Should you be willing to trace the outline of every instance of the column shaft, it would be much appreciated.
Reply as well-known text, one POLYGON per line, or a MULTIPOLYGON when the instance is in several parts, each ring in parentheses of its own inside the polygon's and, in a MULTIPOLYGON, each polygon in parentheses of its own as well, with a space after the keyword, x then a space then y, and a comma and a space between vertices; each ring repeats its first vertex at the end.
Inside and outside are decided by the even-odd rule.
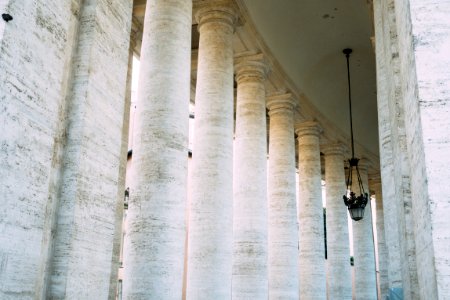
POLYGON ((296 132, 298 136, 298 159, 299 181, 299 194, 298 198, 299 212, 299 272, 300 298, 309 299, 326 299, 326 278, 325 259, 324 236, 324 227, 321 182, 320 149, 319 142, 320 129, 315 122, 305 122, 296 128, 296 132))
POLYGON ((54 231, 55 213, 58 197, 62 151, 66 135, 65 110, 70 89, 72 62, 77 42, 77 34, 80 22, 80 13, 77 1, 53 1, 50 6, 46 1, 38 2, 7 0, 0 2, 0 12, 12 15, 14 20, 8 23, 0 19, 0 118, 2 126, 0 160, 0 188, 2 196, 2 209, 0 216, 0 299, 25 298, 44 299, 49 271, 49 266, 54 231), (41 23, 45 15, 45 23, 52 26, 36 26, 41 23))
MULTIPOLYGON (((354 266, 354 272, 355 276, 354 283, 355 284, 354 288, 356 299, 373 300, 377 299, 375 264, 372 219, 371 203, 370 199, 365 208, 364 217, 361 221, 352 221, 353 231, 354 266)), ((366 193, 369 193, 367 166, 360 161, 359 168, 363 186, 366 193)), ((358 195, 359 191, 357 176, 354 171, 352 181, 352 188, 358 195)))
POLYGON ((72 75, 67 112, 66 136, 59 187, 59 198, 55 223, 49 280, 46 298, 57 299, 107 299, 109 291, 114 235, 114 222, 116 215, 116 204, 122 196, 118 183, 120 170, 124 107, 128 61, 128 49, 131 25, 132 1, 82 1, 78 42, 74 53, 72 75))
POLYGON ((395 16, 399 43, 400 81, 403 97, 404 116, 406 133, 406 147, 402 150, 407 152, 410 168, 411 203, 405 203, 407 213, 412 207, 412 214, 415 242, 415 252, 409 251, 409 255, 415 255, 418 279, 416 284, 419 288, 414 297, 422 299, 450 299, 450 263, 449 256, 450 234, 450 203, 449 199, 450 185, 445 182, 450 176, 450 63, 449 57, 450 33, 450 1, 419 1, 415 0, 403 1, 395 0, 395 16))
POLYGON ((326 203, 327 249, 327 273, 328 299, 352 299, 352 287, 350 259, 350 250, 348 226, 348 218, 347 209, 343 201, 343 196, 346 192, 343 147, 339 144, 328 145, 324 150, 325 158, 326 203))
POLYGON ((386 238, 389 249, 389 277, 391 293, 396 295, 403 294, 403 298, 414 299, 419 297, 417 266, 415 248, 413 221, 411 187, 411 163, 409 159, 407 150, 410 144, 407 140, 406 112, 407 108, 403 102, 404 92, 401 88, 402 83, 401 64, 399 53, 400 45, 404 43, 399 39, 394 0, 374 2, 374 12, 381 21, 376 24, 377 44, 377 69, 378 91, 379 132, 382 140, 380 150, 380 162, 382 177, 384 198, 389 201, 384 203, 386 218, 386 226, 390 228, 386 233, 386 238))
POLYGON ((182 292, 184 252, 185 246, 185 209, 187 194, 188 127, 190 87, 190 42, 192 15, 192 2, 184 0, 167 1, 163 0, 148 0, 145 17, 136 115, 134 126, 134 137, 132 171, 132 182, 130 188, 130 199, 127 217, 128 221, 125 246, 125 262, 124 299, 180 299, 182 292))
POLYGON ((375 192, 376 200, 376 222, 377 236, 378 258, 379 283, 380 289, 380 293, 381 299, 385 299, 389 294, 388 266, 388 254, 386 244, 385 235, 384 216, 383 201, 381 187, 381 182, 377 182, 372 186, 375 192))
POLYGON ((121 250, 123 242, 124 205, 124 196, 126 181, 126 168, 128 156, 128 148, 129 130, 130 116, 132 76, 134 48, 134 43, 132 35, 131 37, 129 51, 127 77, 124 106, 123 120, 122 139, 119 170, 118 179, 118 194, 116 203, 115 228, 114 236, 112 260, 110 280, 110 287, 108 299, 112 300, 116 298, 118 282, 118 278, 121 258, 123 254, 121 250))
MULTIPOLYGON (((394 173, 396 160, 393 143, 394 137, 392 130, 394 121, 390 117, 390 109, 389 105, 390 91, 391 84, 388 75, 391 68, 391 61, 386 57, 392 57, 392 53, 386 49, 391 49, 390 32, 387 25, 383 20, 388 18, 383 17, 386 13, 387 5, 386 1, 375 1, 374 8, 376 41, 377 89, 378 127, 380 143, 380 173, 383 180, 383 186, 384 199, 401 199, 397 192, 396 178, 394 173)), ((403 289, 406 283, 402 279, 402 256, 400 236, 400 221, 397 212, 402 201, 388 201, 384 204, 385 212, 385 224, 389 229, 386 233, 385 237, 388 250, 388 268, 389 288, 403 295, 403 289)))
POLYGON ((237 94, 236 123, 234 149, 233 218, 233 272, 232 299, 268 299, 267 245, 267 143, 266 120, 266 99, 264 83, 265 75, 265 66, 262 61, 262 55, 240 58, 236 66, 237 94))
POLYGON ((192 178, 192 190, 189 217, 187 295, 187 299, 197 300, 206 299, 231 299, 232 253, 232 244, 233 150, 233 52, 232 41, 236 12, 231 3, 222 1, 215 1, 199 8, 196 15, 199 24, 200 40, 199 44, 198 67, 195 107, 195 130, 192 178))
POLYGON ((268 104, 270 119, 269 154, 268 180, 269 222, 268 239, 269 243, 268 256, 269 280, 269 299, 298 299, 299 295, 298 268, 298 229, 296 213, 295 168, 295 146, 293 116, 294 102, 290 94, 269 97, 268 104))

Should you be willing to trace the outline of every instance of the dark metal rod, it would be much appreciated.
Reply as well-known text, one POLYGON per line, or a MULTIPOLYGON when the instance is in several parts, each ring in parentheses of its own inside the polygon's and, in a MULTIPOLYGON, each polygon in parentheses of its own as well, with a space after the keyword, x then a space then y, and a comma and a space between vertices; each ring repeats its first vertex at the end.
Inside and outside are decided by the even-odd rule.
POLYGON ((351 91, 350 74, 349 63, 349 59, 350 53, 353 51, 350 49, 345 49, 344 52, 346 56, 347 63, 348 83, 349 104, 350 120, 351 141, 352 153, 352 158, 354 158, 354 140, 353 135, 352 116, 352 112, 351 95, 351 91))

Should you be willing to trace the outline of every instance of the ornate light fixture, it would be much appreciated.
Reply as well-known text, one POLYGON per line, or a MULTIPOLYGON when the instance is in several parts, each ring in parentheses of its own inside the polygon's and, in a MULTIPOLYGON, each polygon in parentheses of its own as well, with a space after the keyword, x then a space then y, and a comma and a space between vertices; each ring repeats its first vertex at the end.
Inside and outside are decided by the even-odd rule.
POLYGON ((347 194, 343 196, 344 202, 348 209, 352 219, 356 221, 361 220, 364 216, 364 209, 368 202, 368 193, 365 192, 364 189, 358 167, 359 158, 355 158, 354 151, 354 142, 353 135, 352 116, 351 93, 350 76, 349 59, 352 49, 347 48, 342 51, 346 57, 347 63, 348 85, 349 104, 350 122, 351 141, 352 157, 348 160, 349 164, 348 176, 346 183, 347 190, 347 194), (359 197, 352 189, 352 179, 354 174, 356 174, 359 190, 359 197))

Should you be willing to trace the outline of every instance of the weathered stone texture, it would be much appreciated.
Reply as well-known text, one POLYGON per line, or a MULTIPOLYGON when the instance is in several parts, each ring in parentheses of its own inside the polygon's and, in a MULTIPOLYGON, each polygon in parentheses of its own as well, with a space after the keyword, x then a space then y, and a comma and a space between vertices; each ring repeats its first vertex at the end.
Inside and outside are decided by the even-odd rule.
POLYGON ((326 277, 323 214, 321 182, 320 148, 319 143, 319 138, 321 129, 316 122, 304 122, 296 126, 296 132, 298 136, 298 160, 299 182, 298 209, 299 213, 298 217, 299 227, 299 274, 300 298, 309 299, 326 299, 326 277))
POLYGON ((386 241, 385 236, 386 228, 384 224, 385 223, 382 194, 381 186, 381 182, 375 182, 372 186, 375 192, 376 202, 376 218, 377 240, 378 272, 379 287, 380 295, 381 299, 385 299, 389 294, 388 264, 388 257, 386 241))
POLYGON ((295 147, 293 113, 295 103, 290 94, 271 96, 266 103, 269 110, 270 122, 268 181, 268 220, 269 224, 268 235, 269 248, 268 253, 269 283, 269 299, 299 299, 298 262, 298 227, 296 215, 295 161, 295 147))
POLYGON ((395 1, 374 1, 376 25, 377 66, 380 139, 385 141, 380 147, 386 227, 393 218, 397 217, 398 223, 386 232, 386 237, 389 255, 389 279, 391 288, 402 276, 400 286, 404 288, 406 298, 414 299, 423 298, 433 299, 449 297, 450 291, 447 284, 450 276, 450 265, 447 258, 450 235, 448 229, 450 224, 447 217, 450 206, 443 196, 449 193, 448 185, 442 184, 442 178, 448 178, 450 161, 449 152, 450 61, 448 50, 450 46, 450 4, 446 1, 395 1), (395 253, 408 258, 399 266, 393 266, 399 261, 395 253), (400 199, 404 200, 393 206, 389 199, 400 199), (398 249, 394 248, 397 239, 398 249), (394 237, 395 230, 399 233, 394 237))
POLYGON ((233 227, 232 213, 233 207, 233 93, 233 47, 232 42, 235 24, 237 20, 237 11, 230 1, 214 1, 200 7, 196 13, 200 34, 196 93, 195 104, 195 130, 190 208, 189 217, 189 238, 187 289, 187 299, 195 300, 210 299, 231 299, 233 227))
POLYGON ((2 130, 1 136, 0 167, 0 190, 3 197, 0 215, 0 299, 16 298, 27 299, 44 298, 45 275, 51 236, 52 215, 56 201, 59 180, 60 152, 64 128, 62 126, 64 103, 69 73, 67 68, 70 64, 74 39, 78 21, 77 1, 0 1, 0 11, 10 13, 15 20, 7 23, 0 19, 0 122, 2 130))
POLYGON ((416 235, 417 270, 421 297, 431 299, 445 299, 450 297, 450 288, 448 284, 450 276, 450 265, 448 258, 450 239, 450 220, 448 216, 450 205, 446 197, 450 192, 450 185, 442 183, 443 178, 449 178, 450 154, 450 57, 448 53, 450 42, 450 3, 446 1, 411 1, 395 1, 395 8, 399 41, 399 50, 402 90, 404 94, 405 120, 409 159, 411 163, 411 187, 416 235))
POLYGON ((237 86, 236 122, 234 149, 233 200, 233 264, 232 299, 268 299, 268 292, 267 249, 268 245, 267 200, 267 143, 266 120, 266 96, 264 83, 267 69, 261 54, 252 56, 239 57, 235 66, 237 86))
POLYGON ((375 27, 376 33, 378 96, 379 130, 382 143, 380 143, 381 171, 383 186, 386 227, 391 229, 386 232, 386 238, 389 256, 389 287, 402 290, 405 298, 417 299, 417 277, 415 255, 415 244, 412 219, 410 184, 410 164, 406 150, 407 146, 405 130, 403 95, 402 89, 401 91, 397 28, 393 1, 376 1, 375 6, 375 15, 378 20, 375 27))
MULTIPOLYGON (((361 221, 352 221, 353 230, 354 252, 354 270, 355 278, 353 287, 356 299, 374 300, 377 299, 375 263, 372 221, 372 215, 370 199, 365 208, 364 217, 361 221)), ((365 192, 369 193, 367 170, 368 172, 368 166, 363 160, 358 164, 362 182, 365 192)), ((358 181, 355 172, 352 179, 352 189, 358 193, 359 191, 358 181)))
POLYGON ((115 300, 116 298, 118 283, 118 276, 120 265, 121 255, 123 258, 123 254, 121 252, 123 241, 124 206, 124 200, 126 185, 126 174, 128 159, 128 150, 130 114, 132 91, 131 92, 132 84, 132 75, 133 57, 134 41, 130 41, 126 85, 124 106, 123 121, 121 148, 119 169, 118 176, 118 194, 116 204, 115 227, 112 258, 110 280, 109 294, 108 299, 115 300))
POLYGON ((401 273, 400 239, 397 215, 397 201, 388 201, 388 199, 397 199, 395 190, 393 170, 394 170, 394 161, 392 155, 392 149, 391 122, 389 112, 389 80, 386 69, 388 68, 385 55, 385 49, 390 43, 385 41, 385 25, 387 22, 384 11, 386 4, 382 1, 374 1, 374 12, 376 40, 377 85, 377 99, 380 147, 380 162, 381 176, 383 184, 383 199, 386 199, 383 204, 385 209, 384 218, 386 228, 390 228, 386 233, 386 240, 388 248, 388 268, 389 288, 403 288, 401 273))
POLYGON ((328 299, 341 299, 343 300, 352 298, 352 287, 350 257, 350 251, 348 225, 348 213, 341 197, 346 194, 344 160, 344 149, 342 145, 338 143, 330 144, 323 148, 325 159, 326 204, 327 251, 327 279, 328 299))
POLYGON ((147 2, 141 57, 136 117, 134 125, 134 139, 132 169, 132 180, 130 188, 130 200, 127 218, 128 222, 125 251, 124 299, 181 299, 183 279, 185 244, 185 211, 187 196, 188 134, 189 118, 190 72, 190 39, 192 16, 192 2, 183 0, 171 1, 153 0, 147 2))
POLYGON ((131 1, 118 1, 84 1, 80 11, 80 23, 78 41, 73 62, 73 72, 67 102, 67 140, 64 148, 60 186, 50 270, 51 274, 47 298, 66 298, 103 299, 108 297, 110 278, 116 207, 118 199, 118 179, 121 149, 128 51, 131 17, 131 1))

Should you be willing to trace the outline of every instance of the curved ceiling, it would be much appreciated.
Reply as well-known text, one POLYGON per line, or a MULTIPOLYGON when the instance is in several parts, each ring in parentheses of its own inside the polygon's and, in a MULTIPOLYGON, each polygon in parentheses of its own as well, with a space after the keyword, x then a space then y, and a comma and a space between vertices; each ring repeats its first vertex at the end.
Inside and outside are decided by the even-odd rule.
POLYGON ((353 115, 355 142, 366 148, 374 154, 378 155, 378 140, 376 94, 375 57, 370 38, 373 32, 370 5, 364 1, 356 0, 329 0, 325 1, 303 0, 243 0, 257 30, 286 73, 297 87, 320 112, 342 131, 349 132, 349 123, 347 77, 345 54, 341 53, 344 48, 352 48, 353 52, 350 58, 353 115))

